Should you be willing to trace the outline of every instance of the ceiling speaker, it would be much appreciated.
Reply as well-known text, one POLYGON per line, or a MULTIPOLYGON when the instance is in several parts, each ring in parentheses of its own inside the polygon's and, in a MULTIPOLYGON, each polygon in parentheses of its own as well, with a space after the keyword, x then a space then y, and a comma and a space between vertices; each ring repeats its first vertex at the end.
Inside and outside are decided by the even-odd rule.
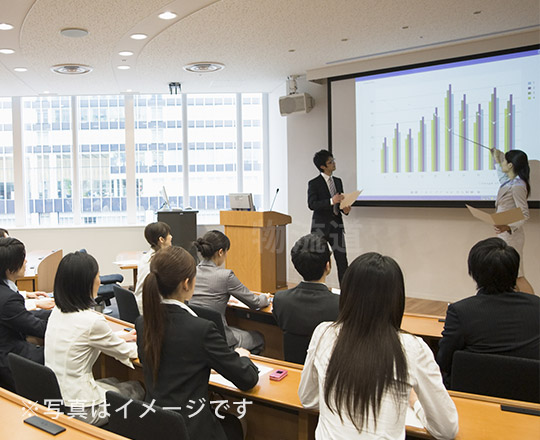
POLYGON ((300 94, 293 94, 285 96, 279 98, 279 104, 280 112, 281 116, 285 116, 289 115, 293 113, 300 112, 307 113, 313 108, 314 104, 314 99, 310 95, 306 93, 300 94))

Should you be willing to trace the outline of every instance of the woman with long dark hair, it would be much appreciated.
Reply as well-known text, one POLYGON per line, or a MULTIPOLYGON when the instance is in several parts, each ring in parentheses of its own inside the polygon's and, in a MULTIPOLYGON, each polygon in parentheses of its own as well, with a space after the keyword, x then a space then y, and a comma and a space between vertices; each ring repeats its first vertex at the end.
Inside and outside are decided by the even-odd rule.
POLYGON ((242 347, 258 355, 264 347, 264 338, 262 334, 254 330, 250 331, 228 326, 225 317, 226 308, 230 297, 234 297, 253 309, 258 309, 269 305, 269 296, 265 294, 255 295, 241 283, 232 270, 222 267, 226 259, 227 253, 230 248, 230 239, 220 231, 213 230, 206 233, 203 237, 198 239, 194 244, 204 259, 197 265, 197 280, 193 297, 190 303, 199 306, 212 308, 221 314, 228 344, 233 348, 242 347))
POLYGON ((143 254, 138 264, 138 272, 137 281, 134 293, 136 299, 140 314, 143 314, 143 301, 142 297, 143 291, 143 284, 146 277, 150 271, 150 260, 159 249, 171 246, 172 244, 172 238, 170 227, 169 225, 163 222, 154 222, 149 224, 145 227, 144 234, 145 238, 150 245, 151 250, 143 254))
POLYGON ((534 294, 533 288, 524 275, 523 262, 523 250, 525 239, 523 228, 524 223, 529 219, 529 213, 527 199, 530 193, 530 169, 527 154, 520 150, 511 150, 505 153, 496 149, 492 149, 491 151, 497 163, 497 168, 499 180, 501 184, 497 195, 496 204, 497 212, 502 212, 519 207, 523 213, 524 219, 509 225, 495 225, 495 231, 497 236, 516 249, 520 256, 520 264, 518 276, 516 283, 517 290, 522 292, 534 294))
POLYGON ((110 378, 95 380, 92 372, 94 364, 102 352, 133 368, 131 360, 137 358, 137 346, 128 342, 134 342, 136 338, 135 332, 114 333, 103 315, 92 310, 100 283, 98 265, 94 257, 85 252, 74 252, 64 256, 58 267, 54 282, 54 290, 56 306, 51 313, 45 335, 45 364, 55 372, 65 405, 77 407, 78 411, 73 411, 75 417, 93 425, 102 426, 108 422, 105 398, 106 391, 114 391, 132 399, 143 399, 145 390, 138 381, 119 382, 116 378, 110 378))
POLYGON ((305 408, 319 408, 319 420, 316 432, 316 439, 346 440, 368 438, 403 439, 405 435, 405 419, 408 403, 412 407, 429 432, 437 439, 453 439, 458 431, 457 411, 443 384, 441 375, 430 348, 419 338, 400 330, 405 301, 403 274, 398 265, 392 258, 375 253, 367 253, 355 259, 346 271, 341 288, 340 311, 336 323, 326 322, 319 325, 312 336, 299 388, 299 396, 305 408))
POLYGON ((158 251, 150 261, 150 271, 144 283, 143 292, 144 315, 138 318, 135 324, 138 334, 144 336, 137 341, 139 356, 143 364, 148 401, 155 399, 157 405, 164 407, 177 408, 184 417, 191 439, 226 439, 225 433, 209 405, 208 382, 211 368, 215 370, 243 390, 251 389, 258 381, 258 370, 249 358, 249 353, 244 349, 231 350, 213 322, 198 317, 185 303, 193 294, 195 284, 196 266, 193 257, 182 248, 173 246, 158 251), (199 409, 194 416, 193 401, 199 409))

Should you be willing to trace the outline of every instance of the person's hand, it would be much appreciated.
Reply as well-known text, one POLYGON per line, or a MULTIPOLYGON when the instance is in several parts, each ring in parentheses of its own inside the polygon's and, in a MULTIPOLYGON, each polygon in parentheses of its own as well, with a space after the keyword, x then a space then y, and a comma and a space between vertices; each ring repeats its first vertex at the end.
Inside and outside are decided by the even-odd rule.
POLYGON ((234 350, 240 355, 238 356, 245 357, 250 357, 250 353, 248 350, 239 347, 234 350))
POLYGON ((135 330, 131 330, 130 332, 126 332, 120 335, 119 336, 119 337, 127 342, 136 342, 137 338, 137 335, 135 330))
POLYGON ((351 210, 351 206, 345 206, 347 207, 343 207, 342 210, 344 214, 348 215, 351 210))
POLYGON ((50 298, 46 298, 48 299, 42 299, 36 300, 35 304, 37 308, 41 309, 45 309, 48 310, 54 308, 55 304, 54 299, 50 298))
POLYGON ((418 397, 416 393, 412 387, 411 390, 409 398, 409 404, 411 408, 415 408, 414 407, 415 402, 418 400, 418 397))
POLYGON ((504 232, 510 232, 511 230, 511 228, 507 225, 495 225, 494 228, 496 233, 499 234, 503 233, 504 232))
POLYGON ((49 296, 46 292, 40 291, 36 291, 34 292, 26 292, 26 298, 29 299, 37 299, 40 297, 44 298, 48 298, 49 296))
POLYGON ((340 193, 336 194, 332 197, 333 204, 337 204, 341 202, 344 198, 344 195, 340 193))
POLYGON ((504 161, 505 155, 502 151, 495 148, 491 148, 490 151, 494 158, 496 162, 500 164, 504 161))

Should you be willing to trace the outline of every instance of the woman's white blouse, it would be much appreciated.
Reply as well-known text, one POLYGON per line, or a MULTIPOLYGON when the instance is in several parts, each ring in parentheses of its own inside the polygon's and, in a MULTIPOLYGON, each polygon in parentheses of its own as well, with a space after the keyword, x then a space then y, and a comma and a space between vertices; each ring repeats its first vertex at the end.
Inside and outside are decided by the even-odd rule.
POLYGON ((55 372, 65 404, 88 407, 104 402, 106 389, 100 387, 93 377, 92 368, 100 353, 102 352, 133 368, 131 359, 137 358, 137 347, 135 343, 128 343, 112 331, 104 316, 91 310, 68 313, 63 313, 56 306, 50 315, 45 336, 45 365, 55 372))
MULTIPOLYGON (((409 388, 401 401, 397 402, 389 392, 383 396, 376 426, 371 413, 360 434, 345 413, 341 422, 339 415, 331 412, 324 401, 324 387, 327 368, 339 330, 333 323, 323 322, 315 330, 310 343, 302 375, 298 393, 304 407, 319 410, 319 420, 316 430, 316 438, 332 440, 369 439, 405 439, 405 420, 408 403, 409 388)), ((415 412, 429 432, 437 439, 454 439, 458 430, 458 415, 455 406, 443 384, 439 368, 429 347, 419 338, 409 334, 400 333, 400 337, 407 361, 410 385, 416 391, 420 403, 416 403, 415 412)))

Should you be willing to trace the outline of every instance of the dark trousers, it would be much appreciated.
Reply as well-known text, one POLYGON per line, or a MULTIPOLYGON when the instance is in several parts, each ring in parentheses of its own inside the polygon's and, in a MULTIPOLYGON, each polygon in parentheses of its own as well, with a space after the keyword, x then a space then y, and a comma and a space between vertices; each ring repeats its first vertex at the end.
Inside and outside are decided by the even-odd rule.
POLYGON ((344 274, 348 267, 348 262, 346 252, 346 247, 344 233, 344 227, 342 222, 333 220, 326 224, 318 224, 313 221, 311 233, 323 236, 328 242, 333 252, 336 263, 339 282, 341 284, 344 274))

